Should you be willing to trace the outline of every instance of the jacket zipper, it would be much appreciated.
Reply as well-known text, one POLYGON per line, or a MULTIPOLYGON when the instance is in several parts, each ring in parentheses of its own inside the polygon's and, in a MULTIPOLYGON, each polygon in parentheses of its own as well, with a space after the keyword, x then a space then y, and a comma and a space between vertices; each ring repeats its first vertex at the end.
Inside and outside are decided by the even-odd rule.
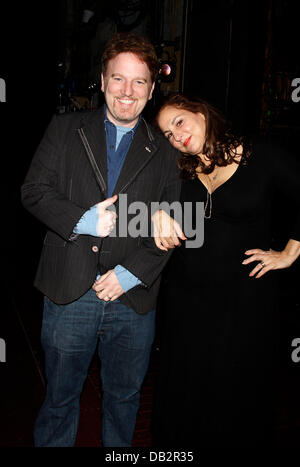
POLYGON ((80 137, 85 149, 95 174, 97 180, 103 194, 105 195, 106 193, 106 188, 107 188, 103 177, 95 161, 95 159, 92 151, 85 134, 82 128, 79 128, 78 131, 80 137))
MULTIPOLYGON (((79 128, 78 131, 79 134, 86 151, 89 159, 94 171, 96 178, 101 189, 102 193, 106 195, 106 185, 102 175, 96 162, 91 148, 89 144, 85 134, 82 128, 79 128)), ((148 163, 151 159, 147 159, 145 162, 131 178, 124 187, 122 187, 118 194, 122 193, 133 181, 144 168, 148 163)), ((157 149, 150 139, 153 147, 152 151, 149 150, 149 147, 147 147, 147 151, 154 153, 157 149)), ((146 126, 149 136, 149 131, 147 125, 146 126)))

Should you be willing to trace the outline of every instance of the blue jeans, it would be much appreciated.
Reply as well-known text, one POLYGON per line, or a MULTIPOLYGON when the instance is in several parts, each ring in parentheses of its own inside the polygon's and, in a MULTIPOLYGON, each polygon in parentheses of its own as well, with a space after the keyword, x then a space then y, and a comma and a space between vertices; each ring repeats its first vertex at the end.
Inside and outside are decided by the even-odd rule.
POLYGON ((34 434, 35 446, 71 447, 75 445, 80 409, 80 397, 92 357, 97 347, 101 361, 102 401, 102 445, 108 447, 131 446, 139 403, 140 389, 148 367, 151 348, 154 337, 155 310, 142 316, 118 301, 106 302, 99 299, 91 288, 87 293, 73 303, 65 305, 56 305, 45 297, 42 331, 42 343, 45 353, 45 369, 47 381, 46 397, 35 424, 34 434))

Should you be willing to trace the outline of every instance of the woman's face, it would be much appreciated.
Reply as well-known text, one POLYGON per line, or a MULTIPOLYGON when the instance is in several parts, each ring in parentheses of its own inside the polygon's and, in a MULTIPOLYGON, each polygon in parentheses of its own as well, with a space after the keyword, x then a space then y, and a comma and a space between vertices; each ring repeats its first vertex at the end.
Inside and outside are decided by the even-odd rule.
POLYGON ((196 113, 172 106, 167 106, 158 114, 158 124, 163 133, 173 146, 182 152, 197 155, 201 154, 205 140, 206 128, 204 115, 200 113, 196 113))

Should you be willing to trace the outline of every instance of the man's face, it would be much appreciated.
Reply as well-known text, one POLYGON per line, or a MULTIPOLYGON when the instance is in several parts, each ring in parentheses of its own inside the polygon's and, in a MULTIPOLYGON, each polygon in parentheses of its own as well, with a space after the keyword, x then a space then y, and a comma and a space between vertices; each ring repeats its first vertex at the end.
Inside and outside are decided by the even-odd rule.
POLYGON ((147 65, 143 62, 135 55, 131 53, 121 53, 108 62, 107 68, 105 76, 101 75, 101 89, 104 93, 107 109, 107 118, 116 125, 128 127, 134 127, 148 100, 151 100, 154 85, 151 81, 151 76, 147 65))

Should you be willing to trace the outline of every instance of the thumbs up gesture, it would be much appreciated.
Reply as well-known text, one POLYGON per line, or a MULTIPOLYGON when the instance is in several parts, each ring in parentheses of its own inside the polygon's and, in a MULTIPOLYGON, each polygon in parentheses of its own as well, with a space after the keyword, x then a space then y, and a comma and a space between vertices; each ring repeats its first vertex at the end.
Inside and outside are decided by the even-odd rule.
POLYGON ((114 196, 103 201, 97 204, 98 219, 97 224, 97 233, 99 237, 105 237, 109 235, 114 228, 116 221, 117 215, 114 210, 108 210, 109 207, 114 205, 118 197, 119 196, 115 195, 114 196))

